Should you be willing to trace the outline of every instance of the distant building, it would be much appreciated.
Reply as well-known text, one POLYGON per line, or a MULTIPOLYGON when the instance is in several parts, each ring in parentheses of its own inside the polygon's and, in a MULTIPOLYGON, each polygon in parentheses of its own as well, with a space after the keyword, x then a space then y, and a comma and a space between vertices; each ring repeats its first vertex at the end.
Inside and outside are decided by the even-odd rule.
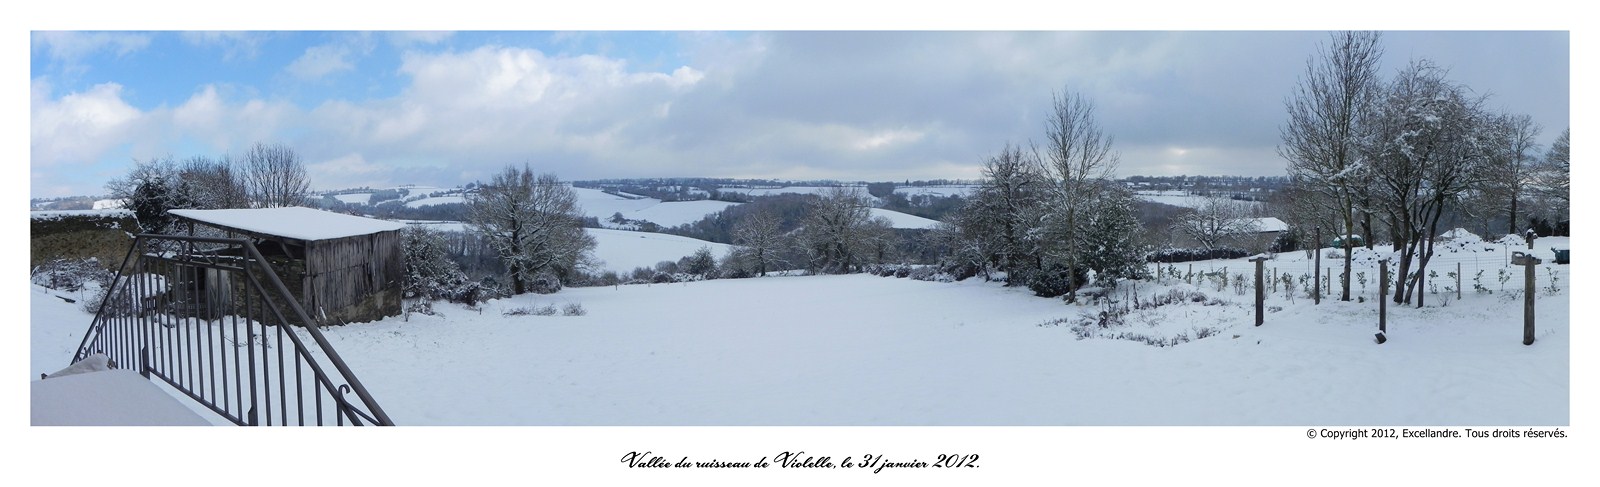
POLYGON ((213 228, 234 237, 249 237, 277 272, 280 278, 312 318, 330 324, 371 321, 400 314, 404 267, 400 231, 404 224, 299 207, 279 208, 203 210, 182 209, 169 211, 193 234, 196 225, 213 228))

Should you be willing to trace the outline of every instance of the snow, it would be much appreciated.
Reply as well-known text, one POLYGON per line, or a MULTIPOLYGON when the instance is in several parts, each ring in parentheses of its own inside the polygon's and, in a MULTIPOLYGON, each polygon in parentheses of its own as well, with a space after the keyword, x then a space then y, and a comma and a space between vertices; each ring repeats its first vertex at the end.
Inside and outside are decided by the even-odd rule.
MULTIPOLYGON (((1175 206, 1191 208, 1200 208, 1206 201, 1208 197, 1192 195, 1185 191, 1177 190, 1168 190, 1164 191, 1135 191, 1135 197, 1143 200, 1175 206)), ((1252 207, 1258 207, 1264 205, 1260 202, 1235 200, 1235 202, 1252 207)))
POLYGON ((38 211, 30 211, 30 218, 34 220, 58 219, 65 217, 109 217, 111 218, 134 217, 134 213, 130 210, 118 208, 110 208, 106 209, 74 210, 38 211))
POLYGON ((932 229, 936 227, 939 222, 938 221, 904 213, 895 211, 877 208, 871 208, 871 218, 886 217, 891 221, 893 228, 912 229, 932 229))
POLYGON ((32 381, 30 387, 30 424, 36 426, 208 426, 213 425, 151 381, 130 370, 104 370, 32 381))
POLYGON ((682 257, 690 255, 702 247, 710 247, 714 256, 719 259, 728 254, 732 246, 686 237, 667 234, 605 229, 586 229, 587 233, 595 238, 597 244, 593 255, 601 262, 600 269, 626 273, 637 267, 652 267, 657 263, 663 261, 676 261, 682 257))
POLYGON ((635 199, 624 198, 594 189, 572 187, 577 202, 585 216, 594 217, 604 222, 614 214, 619 212, 625 215, 651 206, 661 202, 653 198, 635 199))
POLYGON ((173 214, 200 221, 242 230, 310 241, 331 239, 398 230, 405 224, 395 222, 329 212, 303 207, 284 207, 280 208, 204 210, 182 209, 169 211, 173 214))
MULTIPOLYGON (((649 221, 665 227, 672 227, 695 222, 729 207, 739 205, 737 203, 709 200, 699 200, 680 202, 661 202, 630 212, 623 212, 623 216, 628 219, 649 221)), ((608 213, 602 220, 610 218, 608 213)))
POLYGON ((96 210, 107 209, 116 209, 126 207, 126 200, 122 199, 100 199, 102 200, 97 200, 92 203, 92 208, 96 210))
MULTIPOLYGON (((1363 301, 1291 299, 1270 290, 1265 325, 1255 328, 1247 294, 1164 278, 1117 290, 1124 303, 1172 292, 1204 294, 1213 305, 1189 302, 1136 310, 1119 326, 1089 329, 1083 340, 1070 324, 1097 315, 1105 306, 1073 306, 977 279, 950 284, 860 275, 752 278, 671 284, 567 289, 553 295, 525 295, 486 303, 480 311, 438 302, 439 317, 419 315, 327 329, 328 338, 399 425, 1502 425, 1571 425, 1570 266, 1540 264, 1536 284, 1547 288, 1555 271, 1559 290, 1537 294, 1538 342, 1522 346, 1521 299, 1509 290, 1521 281, 1520 269, 1504 291, 1494 279, 1508 249, 1441 251, 1429 268, 1439 270, 1439 294, 1428 294, 1428 307, 1389 305, 1388 343, 1376 345, 1376 261, 1389 251, 1357 249, 1353 260, 1369 282, 1351 288, 1363 301), (585 316, 502 316, 506 308, 581 303, 585 316), (1442 288, 1459 262, 1467 289, 1459 300, 1442 288), (1164 338, 1177 344, 1155 347, 1118 335, 1164 338), (1485 270, 1487 294, 1470 289, 1475 269, 1485 270)), ((35 286, 32 296, 32 359, 50 372, 64 365, 90 318, 35 286)), ((1306 252, 1277 253, 1265 266, 1282 274, 1310 271, 1306 252)), ((1241 260, 1194 262, 1194 269, 1246 273, 1252 264, 1241 260)), ((1537 256, 1570 246, 1570 238, 1537 239, 1537 256)), ((658 235, 599 231, 625 239, 658 235)))
POLYGON ((1285 307, 1259 328, 1250 326, 1250 311, 1233 292, 1209 293, 1233 302, 1225 306, 1173 306, 1146 317, 1173 333, 1214 326, 1219 335, 1165 348, 1106 338, 1079 340, 1065 327, 1040 327, 1040 323, 1096 309, 1072 307, 1013 288, 973 280, 950 284, 855 275, 720 280, 671 285, 571 288, 552 296, 525 296, 489 303, 481 314, 442 306, 443 316, 330 329, 330 338, 400 424, 512 425, 1180 425, 1569 424, 1566 294, 1540 299, 1541 340, 1533 348, 1520 345, 1520 307, 1505 306, 1499 294, 1421 310, 1391 306, 1390 343, 1376 346, 1374 303, 1268 303, 1285 307), (575 317, 501 317, 502 308, 580 302, 589 314, 575 317), (478 397, 472 408, 461 407, 461 397, 478 397))
POLYGON ((1482 241, 1481 237, 1463 228, 1455 228, 1440 235, 1440 240, 1447 240, 1465 242, 1477 242, 1482 241))
MULTIPOLYGON (((795 186, 795 187, 771 188, 720 188, 719 192, 739 193, 743 193, 753 197, 762 196, 768 196, 780 194, 812 194, 821 195, 836 188, 832 187, 795 186)), ((860 190, 865 193, 864 187, 860 190)))
MULTIPOLYGON (((1362 303, 1287 301, 1274 292, 1265 325, 1252 327, 1245 297, 1201 290, 1230 304, 1170 306, 1130 315, 1125 329, 1170 337, 1204 327, 1220 329, 1217 335, 1163 348, 1102 336, 1079 340, 1069 327, 1038 324, 1094 314, 1101 307, 1068 305, 978 280, 947 284, 857 275, 761 278, 566 290, 489 302, 480 311, 437 302, 442 314, 329 328, 329 340, 399 425, 1299 425, 1274 428, 898 428, 892 431, 797 428, 555 428, 525 447, 503 448, 527 434, 522 430, 400 429, 452 447, 418 456, 453 464, 503 465, 495 475, 524 475, 529 457, 557 466, 538 475, 627 475, 619 481, 638 483, 640 471, 618 467, 615 459, 631 450, 692 458, 758 457, 789 449, 839 457, 867 451, 897 459, 951 452, 981 451, 982 470, 888 470, 876 475, 932 485, 953 475, 1012 473, 1018 464, 1055 466, 1081 444, 1138 454, 1110 456, 1077 475, 1094 480, 1129 480, 1128 473, 1159 464, 1185 477, 1260 478, 1266 485, 1332 465, 1360 465, 1380 475, 1435 480, 1452 472, 1479 481, 1497 474, 1432 467, 1527 458, 1532 466, 1514 475, 1567 479, 1563 466, 1581 465, 1589 442, 1573 424, 1588 417, 1586 359, 1574 360, 1569 290, 1538 297, 1538 342, 1521 346, 1520 301, 1496 290, 1491 296, 1469 293, 1443 307, 1434 295, 1423 310, 1390 304, 1389 342, 1376 345, 1373 285, 1362 303), (1304 435, 1376 427, 1438 427, 1558 425, 1568 439, 1342 440, 1304 435), (586 316, 501 316, 506 308, 581 302, 586 316)), ((66 365, 90 316, 37 287, 30 294, 32 379, 66 365)), ((74 429, 23 427, 9 437, 44 459, 80 458, 84 443, 74 429)), ((796 475, 794 484, 876 477, 868 471, 788 471, 715 472, 717 478, 745 474, 758 483, 796 475)), ((353 447, 354 459, 376 462, 404 458, 416 443, 381 440, 353 447)), ((1493 277, 1499 252, 1445 253, 1437 258, 1480 265, 1493 277)), ((1303 252, 1277 254, 1268 265, 1284 271, 1309 268, 1303 252)), ((1138 285, 1140 295, 1198 288, 1170 281, 1138 285)), ((1243 261, 1194 262, 1196 269, 1247 270, 1243 261)), ((1539 239, 1536 254, 1570 246, 1570 238, 1539 239)), ((200 449, 202 464, 229 465, 219 449, 200 449)), ((1011 476, 1019 483, 1061 473, 1059 468, 1011 476)), ((294 449, 297 439, 287 438, 262 448, 294 449)), ((1571 266, 1539 266, 1559 270, 1566 289, 1571 266)), ((439 472, 444 480, 462 476, 456 469, 439 472)), ((371 471, 350 480, 371 483, 371 471)), ((78 405, 86 393, 63 402, 78 405)))
POLYGON ((932 187, 910 186, 896 186, 894 192, 903 194, 909 197, 917 195, 927 195, 939 197, 945 197, 958 195, 964 197, 968 196, 977 190, 978 186, 964 185, 957 185, 953 186, 938 186, 932 187))
MULTIPOLYGON (((630 272, 637 267, 652 267, 660 261, 676 261, 693 253, 703 246, 711 248, 714 256, 720 259, 731 251, 732 246, 677 235, 609 229, 585 228, 586 233, 595 238, 596 244, 593 255, 598 262, 598 271, 630 272)), ((429 222, 420 224, 440 231, 453 232, 465 231, 470 225, 460 222, 429 222)))
POLYGON ((447 196, 427 197, 406 202, 404 205, 410 208, 417 208, 436 205, 458 203, 466 203, 466 197, 459 195, 447 196))
POLYGON ((1264 218, 1254 218, 1253 220, 1259 232, 1281 232, 1288 231, 1288 224, 1277 218, 1273 217, 1266 217, 1264 218))
POLYGON ((371 198, 372 193, 352 193, 348 194, 333 195, 335 199, 347 204, 359 204, 364 205, 369 203, 371 198))

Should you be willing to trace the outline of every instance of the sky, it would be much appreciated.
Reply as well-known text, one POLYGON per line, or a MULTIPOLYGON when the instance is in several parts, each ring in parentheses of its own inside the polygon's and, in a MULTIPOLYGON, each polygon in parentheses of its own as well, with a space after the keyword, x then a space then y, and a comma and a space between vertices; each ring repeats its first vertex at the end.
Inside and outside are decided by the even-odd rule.
MULTIPOLYGON (((456 185, 486 179, 502 167, 525 164, 568 180, 640 177, 713 177, 862 180, 977 178, 981 162, 1007 144, 1041 143, 1046 112, 1055 93, 1080 93, 1096 105, 1098 119, 1121 158, 1116 175, 1282 175, 1287 163, 1276 154, 1285 100, 1328 31, 76 31, 32 30, 29 34, 30 194, 34 197, 103 194, 105 181, 125 174, 135 160, 240 154, 255 142, 287 144, 303 158, 315 190, 408 184, 456 185)), ((1569 125, 1569 34, 1565 31, 1385 31, 1384 76, 1421 57, 1450 68, 1451 78, 1488 97, 1487 107, 1529 115, 1544 128, 1539 141, 1546 145, 1569 125)))

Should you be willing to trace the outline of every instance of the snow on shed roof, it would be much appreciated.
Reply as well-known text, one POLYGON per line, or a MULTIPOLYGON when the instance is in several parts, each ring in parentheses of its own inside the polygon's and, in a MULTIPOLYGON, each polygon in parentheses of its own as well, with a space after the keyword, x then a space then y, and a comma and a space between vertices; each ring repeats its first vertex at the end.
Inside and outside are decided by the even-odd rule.
POLYGON ((203 223, 243 231, 309 241, 333 239, 398 230, 405 226, 401 223, 336 213, 302 207, 284 207, 280 208, 203 210, 185 209, 169 210, 173 215, 203 223))
POLYGON ((1266 217, 1264 218, 1257 218, 1255 220, 1260 232, 1283 232, 1288 230, 1288 224, 1278 218, 1272 217, 1266 217))

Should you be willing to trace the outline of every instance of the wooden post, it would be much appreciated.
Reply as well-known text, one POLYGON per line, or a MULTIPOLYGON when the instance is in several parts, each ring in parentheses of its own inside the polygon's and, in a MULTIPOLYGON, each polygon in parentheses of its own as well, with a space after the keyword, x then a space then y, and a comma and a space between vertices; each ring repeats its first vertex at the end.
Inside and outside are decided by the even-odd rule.
POLYGON ((1320 227, 1315 230, 1315 237, 1316 242, 1315 246, 1314 267, 1313 285, 1312 296, 1315 304, 1320 304, 1321 272, 1320 261, 1322 244, 1320 234, 1320 227))
POLYGON ((1456 284, 1457 298, 1459 302, 1462 298, 1461 287, 1462 287, 1461 280, 1462 276, 1461 269, 1461 264, 1459 261, 1457 264, 1456 280, 1456 284))
POLYGON ((1255 326, 1261 326, 1264 319, 1264 301, 1266 289, 1264 281, 1264 265, 1265 257, 1257 257, 1249 260, 1255 263, 1255 326))
POLYGON ((1379 312, 1379 332, 1376 336, 1377 342, 1382 345, 1386 340, 1386 306, 1389 280, 1388 276, 1389 272, 1387 265, 1388 259, 1382 259, 1378 261, 1380 265, 1380 289, 1378 301, 1380 309, 1379 312))
POLYGON ((1535 280, 1535 267, 1542 261, 1532 255, 1519 252, 1514 252, 1511 258, 1512 265, 1522 265, 1525 269, 1524 325, 1524 334, 1523 345, 1530 345, 1534 342, 1535 322, 1534 308, 1535 280))

